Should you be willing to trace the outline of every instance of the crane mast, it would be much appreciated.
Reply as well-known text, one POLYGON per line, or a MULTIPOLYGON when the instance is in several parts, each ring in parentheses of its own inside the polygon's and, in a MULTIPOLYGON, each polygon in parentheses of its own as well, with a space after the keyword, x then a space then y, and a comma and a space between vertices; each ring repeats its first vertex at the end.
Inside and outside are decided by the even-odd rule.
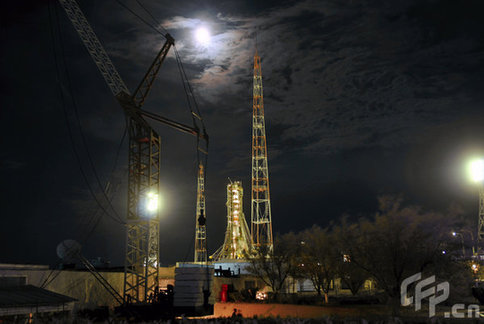
POLYGON ((196 215, 195 241, 194 256, 194 262, 199 263, 207 263, 207 251, 206 234, 205 195, 205 188, 204 183, 205 173, 203 164, 200 164, 198 174, 197 196, 196 215))

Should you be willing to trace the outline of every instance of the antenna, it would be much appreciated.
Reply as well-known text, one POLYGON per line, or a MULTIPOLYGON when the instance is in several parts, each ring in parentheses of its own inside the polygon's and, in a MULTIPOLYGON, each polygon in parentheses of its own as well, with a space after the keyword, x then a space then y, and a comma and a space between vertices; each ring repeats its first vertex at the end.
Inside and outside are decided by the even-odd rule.
POLYGON ((258 44, 257 37, 257 29, 255 32, 255 52, 257 55, 257 42, 258 44))

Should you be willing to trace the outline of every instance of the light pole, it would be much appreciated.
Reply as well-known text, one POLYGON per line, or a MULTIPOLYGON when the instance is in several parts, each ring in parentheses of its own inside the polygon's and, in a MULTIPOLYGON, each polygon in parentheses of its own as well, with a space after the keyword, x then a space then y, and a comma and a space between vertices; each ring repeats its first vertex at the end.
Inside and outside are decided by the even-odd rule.
POLYGON ((465 256, 465 249, 463 235, 461 233, 453 232, 452 231, 452 235, 455 236, 453 237, 460 236, 461 240, 462 248, 462 254, 464 258, 465 256))
MULTIPOLYGON (((464 241, 465 241, 464 234, 465 233, 469 234, 471 240, 472 256, 473 257, 477 256, 476 255, 476 247, 475 249, 476 244, 473 233, 471 230, 467 229, 460 229, 459 232, 457 232, 453 231, 452 234, 454 237, 459 236, 461 237, 461 241, 463 249, 463 251, 465 251, 465 247, 466 245, 464 241)), ((465 254, 465 252, 462 253, 465 254)))

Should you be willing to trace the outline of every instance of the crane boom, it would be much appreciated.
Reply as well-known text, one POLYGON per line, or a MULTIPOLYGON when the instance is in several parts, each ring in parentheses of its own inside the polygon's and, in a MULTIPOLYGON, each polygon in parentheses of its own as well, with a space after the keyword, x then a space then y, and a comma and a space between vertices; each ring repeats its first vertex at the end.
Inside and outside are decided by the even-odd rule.
POLYGON ((142 107, 149 92, 150 91, 154 81, 161 66, 169 50, 174 44, 174 40, 169 33, 165 34, 166 41, 164 44, 140 83, 134 93, 132 97, 134 101, 138 107, 142 107))
POLYGON ((87 49, 89 53, 99 69, 110 89, 115 96, 122 92, 129 94, 130 93, 121 77, 101 44, 99 40, 87 21, 79 6, 75 0, 59 0, 59 1, 87 49))
POLYGON ((162 123, 175 129, 185 133, 193 135, 202 139, 206 141, 208 141, 208 135, 204 132, 205 133, 200 133, 200 129, 197 127, 191 127, 177 122, 162 116, 158 115, 154 113, 143 110, 141 110, 140 113, 145 116, 149 118, 162 123))
POLYGON ((95 34, 83 13, 78 4, 75 0, 59 0, 59 1, 80 37, 82 41, 104 78, 111 91, 123 108, 127 117, 133 118, 137 123, 141 124, 145 127, 150 127, 139 113, 139 108, 143 105, 161 66, 169 50, 174 43, 172 36, 168 34, 165 35, 166 41, 132 96, 117 70, 95 34))

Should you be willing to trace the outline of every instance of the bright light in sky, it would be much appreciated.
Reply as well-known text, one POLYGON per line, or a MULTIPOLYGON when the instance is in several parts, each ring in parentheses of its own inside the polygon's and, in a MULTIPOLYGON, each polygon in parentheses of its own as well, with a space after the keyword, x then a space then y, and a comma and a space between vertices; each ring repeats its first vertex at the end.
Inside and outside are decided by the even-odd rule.
POLYGON ((199 44, 204 45, 208 45, 210 42, 210 34, 207 28, 203 27, 200 27, 196 30, 195 35, 196 39, 199 44))
POLYGON ((470 175, 472 180, 476 182, 482 182, 484 179, 484 160, 480 159, 476 159, 478 160, 473 160, 470 164, 470 175))

